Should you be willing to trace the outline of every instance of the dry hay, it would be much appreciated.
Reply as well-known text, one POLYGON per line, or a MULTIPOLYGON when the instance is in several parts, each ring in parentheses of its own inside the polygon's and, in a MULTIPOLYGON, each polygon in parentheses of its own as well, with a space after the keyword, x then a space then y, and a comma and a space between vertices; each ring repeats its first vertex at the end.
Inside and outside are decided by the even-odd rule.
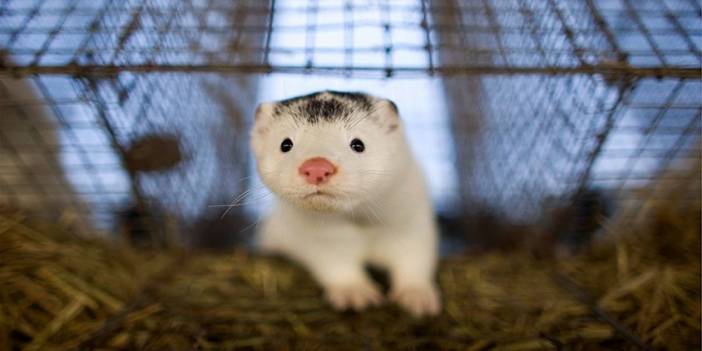
POLYGON ((443 260, 438 277, 445 302, 442 316, 424 321, 412 320, 396 307, 386 306, 360 314, 332 312, 321 299, 319 289, 302 270, 282 260, 255 256, 240 252, 229 254, 133 251, 114 243, 76 238, 56 226, 33 223, 16 213, 0 215, 0 349, 57 350, 86 349, 263 349, 413 349, 510 350, 636 348, 635 342, 673 350, 700 349, 700 208, 674 213, 658 207, 643 224, 626 229, 619 239, 571 260, 539 261, 524 253, 499 253, 443 260))

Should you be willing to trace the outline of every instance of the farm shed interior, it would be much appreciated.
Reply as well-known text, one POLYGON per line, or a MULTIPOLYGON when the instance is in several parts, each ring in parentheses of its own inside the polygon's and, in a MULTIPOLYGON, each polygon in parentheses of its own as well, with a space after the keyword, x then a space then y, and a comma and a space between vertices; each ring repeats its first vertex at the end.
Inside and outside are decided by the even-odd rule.
POLYGON ((408 125, 409 138, 427 173, 444 230, 444 253, 555 242, 575 251, 611 227, 640 223, 660 201, 673 201, 671 208, 699 209, 702 30, 702 10, 696 0, 637 1, 631 0, 533 1, 527 0, 235 1, 4 0, 0 6, 0 203, 33 218, 59 222, 77 233, 95 233, 158 246, 178 242, 193 246, 228 247, 243 243, 250 235, 267 197, 264 193, 246 191, 257 186, 247 146, 248 130, 256 103, 327 88, 362 90, 395 99, 408 125), (238 204, 221 219, 222 209, 211 205, 232 203, 238 204))

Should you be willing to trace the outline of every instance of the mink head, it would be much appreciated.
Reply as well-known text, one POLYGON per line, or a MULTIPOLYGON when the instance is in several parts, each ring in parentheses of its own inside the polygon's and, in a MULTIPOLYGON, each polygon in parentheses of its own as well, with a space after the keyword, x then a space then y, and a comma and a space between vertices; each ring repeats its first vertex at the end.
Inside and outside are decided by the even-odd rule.
POLYGON ((257 108, 255 121, 251 136, 251 143, 257 162, 257 169, 264 184, 282 200, 308 209, 326 211, 353 212, 355 208, 387 193, 403 176, 409 163, 409 152, 398 110, 392 101, 360 93, 325 91, 276 102, 264 103, 257 108))

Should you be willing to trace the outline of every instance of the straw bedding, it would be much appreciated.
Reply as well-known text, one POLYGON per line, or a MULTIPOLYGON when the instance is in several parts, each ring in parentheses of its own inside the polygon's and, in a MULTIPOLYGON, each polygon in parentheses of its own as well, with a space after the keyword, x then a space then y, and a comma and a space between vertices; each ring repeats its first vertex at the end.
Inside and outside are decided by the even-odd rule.
POLYGON ((415 321, 393 306, 377 307, 361 314, 332 312, 322 300, 320 290, 301 269, 288 262, 238 251, 226 254, 169 250, 154 251, 130 249, 114 242, 76 237, 58 225, 33 222, 17 212, 3 212, 0 222, 0 349, 53 350, 93 349, 106 350, 129 349, 159 350, 208 349, 253 349, 257 350, 316 349, 350 350, 365 349, 530 350, 555 349, 635 349, 639 347, 678 350, 700 349, 700 207, 682 210, 663 207, 654 208, 640 224, 621 228, 611 239, 581 255, 567 259, 535 259, 523 252, 491 253, 443 260, 438 275, 444 301, 444 312, 437 318, 415 321))

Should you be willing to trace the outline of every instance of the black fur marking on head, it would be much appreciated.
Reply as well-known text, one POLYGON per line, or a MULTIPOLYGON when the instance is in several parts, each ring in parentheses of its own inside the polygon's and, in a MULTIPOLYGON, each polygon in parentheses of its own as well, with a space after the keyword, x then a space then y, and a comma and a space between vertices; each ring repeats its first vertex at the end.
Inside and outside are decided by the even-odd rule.
POLYGON ((323 91, 279 101, 276 105, 273 112, 274 116, 288 115, 312 124, 322 121, 344 121, 349 119, 354 112, 362 112, 367 113, 373 110, 373 99, 366 94, 358 93, 331 91, 323 91))
POLYGON ((304 100, 313 99, 317 97, 323 93, 324 92, 314 92, 316 93, 312 93, 305 95, 294 97, 279 101, 278 104, 283 105, 281 106, 289 107, 296 103, 296 102, 300 102, 304 100))
POLYGON ((304 111, 307 116, 308 122, 313 124, 318 122, 321 119, 328 121, 346 118, 350 113, 350 109, 346 105, 335 99, 327 100, 318 100, 314 99, 307 102, 304 106, 304 111))
POLYGON ((340 97, 353 102, 361 107, 365 111, 371 111, 373 106, 371 98, 367 95, 363 93, 355 92, 326 91, 335 96, 340 97))

